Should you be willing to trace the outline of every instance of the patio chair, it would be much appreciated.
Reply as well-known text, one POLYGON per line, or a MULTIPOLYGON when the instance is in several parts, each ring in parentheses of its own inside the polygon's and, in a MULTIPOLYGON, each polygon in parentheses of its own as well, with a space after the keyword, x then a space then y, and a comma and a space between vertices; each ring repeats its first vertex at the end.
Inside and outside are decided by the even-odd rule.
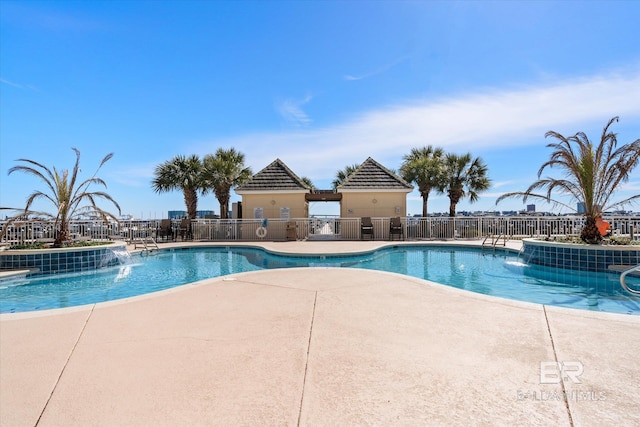
POLYGON ((173 241, 174 237, 171 221, 170 219, 162 219, 160 225, 157 230, 157 238, 158 240, 162 239, 167 240, 171 239, 173 241))
POLYGON ((179 231, 181 239, 184 240, 189 239, 189 240, 193 239, 193 236, 191 226, 191 220, 187 218, 181 220, 181 222, 179 227, 179 231))
POLYGON ((369 217, 362 217, 361 220, 361 238, 364 238, 365 235, 370 235, 370 239, 374 241, 374 229, 371 218, 369 217))
POLYGON ((394 217, 390 219, 390 227, 389 236, 390 240, 392 240, 394 235, 398 235, 402 236, 403 241, 404 240, 404 236, 403 227, 401 222, 400 217, 394 217))

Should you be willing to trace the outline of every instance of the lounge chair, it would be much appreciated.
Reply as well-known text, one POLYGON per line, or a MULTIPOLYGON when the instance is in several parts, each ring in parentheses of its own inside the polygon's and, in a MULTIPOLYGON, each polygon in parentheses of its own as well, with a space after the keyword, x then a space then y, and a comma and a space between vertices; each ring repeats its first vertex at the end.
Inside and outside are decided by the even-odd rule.
POLYGON ((157 230, 157 238, 158 240, 162 239, 167 240, 171 239, 173 241, 174 237, 171 221, 170 219, 162 219, 160 225, 157 230))
POLYGON ((186 218, 181 221, 179 229, 180 236, 182 240, 184 240, 189 239, 189 240, 193 239, 192 231, 191 226, 191 220, 187 218, 186 218))
POLYGON ((374 241, 374 229, 371 218, 369 217, 362 217, 361 220, 361 238, 364 238, 364 235, 371 235, 370 239, 374 241))
POLYGON ((394 235, 398 235, 402 236, 403 241, 404 240, 404 236, 403 227, 401 222, 400 217, 394 217, 390 219, 390 228, 389 237, 392 241, 394 235))

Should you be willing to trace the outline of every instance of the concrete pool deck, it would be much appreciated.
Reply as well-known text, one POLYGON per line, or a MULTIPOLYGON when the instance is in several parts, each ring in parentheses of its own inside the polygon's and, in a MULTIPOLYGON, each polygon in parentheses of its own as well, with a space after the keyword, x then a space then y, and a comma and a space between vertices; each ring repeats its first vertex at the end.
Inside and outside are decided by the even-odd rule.
MULTIPOLYGON (((597 313, 518 302, 476 294, 401 275, 357 269, 315 268, 260 271, 216 278, 149 295, 88 306, 42 312, 0 315, 0 426, 141 425, 218 425, 222 426, 321 425, 640 425, 640 362, 640 316, 597 313), (558 363, 565 363, 563 375, 552 369, 558 363)), ((362 252, 389 242, 266 242, 260 245, 275 251, 304 253, 362 252)))

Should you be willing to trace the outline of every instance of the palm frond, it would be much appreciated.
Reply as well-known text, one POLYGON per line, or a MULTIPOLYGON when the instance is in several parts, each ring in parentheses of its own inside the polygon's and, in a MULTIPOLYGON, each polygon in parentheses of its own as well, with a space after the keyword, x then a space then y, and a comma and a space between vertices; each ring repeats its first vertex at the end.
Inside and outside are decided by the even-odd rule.
POLYGON ((627 198, 605 207, 606 210, 612 210, 618 208, 622 208, 622 207, 636 203, 636 201, 640 201, 640 194, 636 194, 627 198))
POLYGON ((60 171, 54 166, 50 169, 38 162, 27 159, 18 159, 25 164, 12 167, 8 173, 21 172, 37 177, 44 182, 49 191, 35 191, 28 196, 25 208, 13 217, 26 217, 33 215, 43 216, 54 219, 54 225, 59 231, 54 245, 61 245, 68 237, 68 226, 70 218, 75 217, 77 211, 83 209, 82 204, 84 200, 89 200, 92 211, 97 213, 105 219, 109 218, 118 219, 113 215, 96 205, 96 198, 112 203, 121 213, 120 207, 114 199, 106 193, 101 191, 91 193, 87 190, 91 184, 106 186, 105 181, 95 175, 103 164, 111 158, 112 154, 106 156, 92 177, 83 181, 80 185, 77 184, 80 171, 80 150, 72 148, 76 155, 74 166, 70 173, 66 168, 60 171), (52 205, 54 213, 32 211, 31 206, 40 199, 44 199, 52 205))
MULTIPOLYGON (((528 197, 540 197, 547 201, 551 200, 554 193, 569 195, 576 201, 584 204, 586 219, 593 219, 605 209, 626 204, 636 200, 640 197, 635 195, 622 201, 611 204, 611 199, 620 185, 628 180, 631 170, 636 167, 640 159, 640 140, 617 148, 617 135, 610 130, 611 125, 618 121, 618 117, 612 117, 604 128, 598 145, 593 144, 584 132, 577 132, 574 136, 566 137, 554 131, 547 132, 544 136, 553 138, 557 141, 546 145, 553 150, 548 160, 542 164, 538 171, 538 179, 525 192, 508 193, 498 198, 496 203, 510 197, 521 196, 525 202, 528 197), (542 179, 542 174, 549 168, 558 168, 564 175, 563 179, 548 178, 542 179), (539 190, 546 190, 546 195, 533 193, 539 190)), ((582 238, 590 239, 586 235, 582 238)))

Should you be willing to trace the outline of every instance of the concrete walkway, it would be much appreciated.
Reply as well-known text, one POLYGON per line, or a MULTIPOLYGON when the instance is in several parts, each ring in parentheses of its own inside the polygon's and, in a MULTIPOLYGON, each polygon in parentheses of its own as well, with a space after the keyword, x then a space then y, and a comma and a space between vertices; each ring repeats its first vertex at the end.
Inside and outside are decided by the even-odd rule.
MULTIPOLYGON (((487 425, 640 425, 640 316, 605 314, 528 304, 475 294, 401 275, 356 269, 315 268, 259 271, 212 279, 146 296, 76 308, 0 316, 0 425, 5 426, 208 426, 487 425), (558 363, 565 363, 562 376, 553 368, 558 363)), ((266 244, 271 250, 321 252, 333 251, 329 243, 290 242, 266 244)), ((355 242, 331 243, 355 253, 366 247, 355 242)))

